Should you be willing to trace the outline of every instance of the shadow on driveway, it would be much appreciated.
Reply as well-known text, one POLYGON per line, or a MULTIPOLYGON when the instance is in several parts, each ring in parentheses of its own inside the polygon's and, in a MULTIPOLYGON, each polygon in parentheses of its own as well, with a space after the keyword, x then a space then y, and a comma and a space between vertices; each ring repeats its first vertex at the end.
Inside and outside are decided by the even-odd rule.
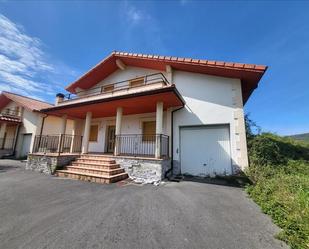
POLYGON ((178 176, 173 179, 175 181, 185 181, 192 182, 209 184, 234 187, 243 188, 247 185, 252 183, 251 182, 246 176, 226 176, 206 177, 201 177, 188 175, 184 175, 182 176, 178 176))
POLYGON ((0 159, 0 173, 4 173, 8 171, 19 169, 24 169, 25 167, 26 162, 24 161, 17 160, 5 159, 0 159))

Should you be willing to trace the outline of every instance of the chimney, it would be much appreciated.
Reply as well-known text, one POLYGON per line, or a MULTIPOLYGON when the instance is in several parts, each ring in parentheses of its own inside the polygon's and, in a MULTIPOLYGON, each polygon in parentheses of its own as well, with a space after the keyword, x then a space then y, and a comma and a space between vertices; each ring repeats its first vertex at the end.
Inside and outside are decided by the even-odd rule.
POLYGON ((55 102, 55 106, 56 106, 63 101, 64 97, 65 97, 64 94, 60 93, 59 92, 56 96, 55 102))

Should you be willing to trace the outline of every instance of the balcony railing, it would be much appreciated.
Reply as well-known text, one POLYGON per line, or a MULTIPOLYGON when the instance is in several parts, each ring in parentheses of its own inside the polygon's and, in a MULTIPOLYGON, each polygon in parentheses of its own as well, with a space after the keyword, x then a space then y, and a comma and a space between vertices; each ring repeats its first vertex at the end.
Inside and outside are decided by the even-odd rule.
POLYGON ((57 135, 39 135, 35 136, 35 138, 33 148, 33 153, 55 153, 59 154, 66 153, 79 153, 81 152, 82 140, 82 136, 64 134, 61 134, 57 135))
POLYGON ((148 135, 134 134, 128 135, 116 135, 116 144, 118 147, 118 155, 138 156, 155 157, 156 143, 159 143, 160 148, 160 157, 165 158, 169 156, 169 138, 167 135, 159 134, 155 135, 155 134, 148 135))
POLYGON ((0 115, 3 116, 16 118, 20 118, 21 114, 22 113, 18 110, 10 109, 5 109, 1 111, 0 115))
POLYGON ((163 86, 166 85, 171 85, 162 73, 154 73, 156 74, 151 74, 138 77, 122 81, 93 88, 86 90, 77 91, 76 94, 69 94, 65 95, 64 101, 68 101, 68 100, 87 97, 106 94, 112 95, 115 93, 119 93, 123 90, 123 93, 128 93, 132 89, 136 89, 140 88, 141 89, 146 86, 154 86, 159 84, 160 82, 163 86))

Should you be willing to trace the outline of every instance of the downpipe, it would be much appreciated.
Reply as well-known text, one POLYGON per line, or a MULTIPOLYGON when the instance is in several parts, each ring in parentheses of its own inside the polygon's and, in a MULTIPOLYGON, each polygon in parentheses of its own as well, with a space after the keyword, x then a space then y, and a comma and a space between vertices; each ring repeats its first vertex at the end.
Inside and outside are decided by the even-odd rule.
POLYGON ((171 114, 171 165, 170 169, 169 169, 166 171, 164 176, 169 180, 172 178, 167 174, 171 173, 171 177, 173 175, 173 171, 174 165, 173 160, 174 162, 173 157, 173 146, 174 148, 173 143, 173 133, 174 131, 173 126, 174 120, 173 122, 174 116, 173 117, 174 113, 174 112, 178 111, 184 108, 184 106, 181 107, 172 111, 171 114))

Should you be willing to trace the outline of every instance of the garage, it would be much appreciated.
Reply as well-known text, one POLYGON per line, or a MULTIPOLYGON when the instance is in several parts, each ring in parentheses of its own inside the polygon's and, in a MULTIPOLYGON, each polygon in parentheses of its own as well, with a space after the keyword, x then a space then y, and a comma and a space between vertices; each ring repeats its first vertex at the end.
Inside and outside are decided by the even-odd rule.
POLYGON ((181 171, 182 174, 186 174, 198 176, 219 175, 228 175, 232 173, 231 168, 230 136, 229 131, 229 125, 217 125, 213 126, 200 126, 180 127, 180 149, 181 171))

